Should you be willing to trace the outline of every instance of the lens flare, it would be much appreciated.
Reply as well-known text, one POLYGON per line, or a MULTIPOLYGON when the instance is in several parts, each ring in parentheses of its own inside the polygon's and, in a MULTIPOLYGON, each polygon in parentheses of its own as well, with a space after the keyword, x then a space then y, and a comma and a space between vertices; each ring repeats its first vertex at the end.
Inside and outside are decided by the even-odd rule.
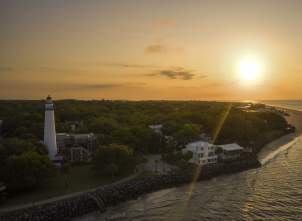
MULTIPOLYGON (((190 201, 195 190, 196 184, 198 181, 199 176, 202 170, 202 165, 198 165, 196 168, 196 170, 188 189, 188 194, 185 201, 184 202, 174 213, 177 213, 180 218, 174 220, 186 220, 186 210, 190 201)), ((213 134, 212 143, 216 143, 215 142, 225 123, 233 106, 232 102, 225 107, 225 108, 221 113, 220 117, 218 118, 217 125, 215 129, 213 134)))

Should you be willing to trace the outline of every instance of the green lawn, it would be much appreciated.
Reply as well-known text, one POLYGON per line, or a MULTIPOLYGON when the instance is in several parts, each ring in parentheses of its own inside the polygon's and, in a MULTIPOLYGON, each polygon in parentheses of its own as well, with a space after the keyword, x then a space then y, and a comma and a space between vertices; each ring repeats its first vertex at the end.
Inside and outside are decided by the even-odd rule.
POLYGON ((145 171, 139 174, 139 175, 134 178, 136 179, 140 179, 153 176, 159 175, 160 174, 155 172, 149 171, 145 171))
POLYGON ((69 173, 65 175, 61 173, 56 176, 52 178, 44 185, 37 190, 18 195, 8 199, 4 204, 0 205, 0 209, 12 206, 20 205, 26 203, 33 203, 37 201, 46 199, 52 197, 58 196, 87 189, 96 187, 102 185, 108 184, 121 179, 124 177, 105 178, 97 175, 91 170, 90 165, 83 165, 81 166, 75 166, 71 168, 69 173))

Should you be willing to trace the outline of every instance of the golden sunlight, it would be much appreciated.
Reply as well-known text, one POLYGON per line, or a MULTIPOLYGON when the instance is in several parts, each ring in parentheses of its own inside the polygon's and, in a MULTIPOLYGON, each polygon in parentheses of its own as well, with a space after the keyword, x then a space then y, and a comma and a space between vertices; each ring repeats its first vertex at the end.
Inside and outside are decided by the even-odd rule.
POLYGON ((238 65, 238 72, 240 80, 244 81, 245 82, 257 82, 259 81, 262 74, 262 66, 260 62, 257 59, 253 58, 245 58, 241 60, 240 61, 238 65))

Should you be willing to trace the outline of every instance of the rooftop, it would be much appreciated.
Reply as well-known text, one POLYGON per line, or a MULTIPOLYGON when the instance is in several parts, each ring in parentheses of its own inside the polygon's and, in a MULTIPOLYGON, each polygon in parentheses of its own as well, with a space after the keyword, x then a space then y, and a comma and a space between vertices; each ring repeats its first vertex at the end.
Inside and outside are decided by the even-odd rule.
POLYGON ((245 149, 236 143, 231 143, 233 144, 218 145, 221 147, 225 150, 228 151, 241 150, 245 149))
POLYGON ((94 133, 77 134, 74 133, 58 133, 55 135, 60 136, 73 137, 80 138, 84 138, 91 137, 95 136, 94 133))
POLYGON ((192 142, 191 142, 186 145, 203 145, 210 144, 210 143, 200 140, 192 142))
POLYGON ((162 124, 158 124, 156 125, 149 125, 149 128, 153 129, 160 128, 158 129, 162 128, 163 125, 162 124))
POLYGON ((207 146, 213 146, 213 145, 207 142, 203 141, 194 141, 196 142, 192 142, 187 144, 186 145, 185 149, 187 150, 194 151, 200 151, 200 148, 203 148, 207 146))
POLYGON ((200 149, 198 148, 209 146, 209 147, 213 146, 218 147, 218 146, 227 151, 241 150, 245 149, 236 143, 220 145, 215 145, 208 142, 203 141, 199 140, 199 141, 192 142, 187 144, 185 149, 190 150, 196 151, 196 148, 200 149))

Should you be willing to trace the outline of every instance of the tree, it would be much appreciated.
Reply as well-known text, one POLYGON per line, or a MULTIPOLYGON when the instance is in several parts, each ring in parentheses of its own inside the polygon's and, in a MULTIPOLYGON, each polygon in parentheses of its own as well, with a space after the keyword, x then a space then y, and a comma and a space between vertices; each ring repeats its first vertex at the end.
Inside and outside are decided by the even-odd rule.
POLYGON ((137 126, 131 129, 133 138, 132 139, 131 146, 136 151, 134 152, 140 154, 149 153, 159 153, 162 148, 164 144, 164 142, 161 135, 158 134, 151 130, 150 128, 146 127, 141 127, 137 126))
POLYGON ((187 163, 193 156, 193 153, 189 151, 186 153, 185 154, 180 151, 178 151, 178 152, 162 154, 162 160, 163 160, 173 165, 179 165, 183 163, 187 163))
POLYGON ((47 156, 41 155, 36 152, 32 151, 28 151, 20 155, 12 155, 7 158, 4 163, 4 168, 0 171, 1 177, 2 177, 10 192, 18 192, 24 190, 31 189, 37 187, 43 183, 46 179, 52 176, 55 172, 55 168, 50 160, 47 156))
POLYGON ((133 144, 133 142, 135 139, 132 132, 129 128, 125 127, 117 127, 112 133, 112 138, 116 144, 117 143, 122 144, 129 145, 133 144))
POLYGON ((41 154, 47 154, 47 150, 44 144, 40 143, 38 140, 34 139, 21 139, 13 137, 14 138, 9 138, 3 139, 2 144, 2 146, 4 147, 0 148, 0 155, 5 157, 5 158, 11 155, 19 155, 27 151, 31 151, 29 150, 35 151, 41 154))
POLYGON ((193 155, 194 154, 190 151, 186 152, 184 155, 183 153, 183 158, 187 163, 191 158, 192 160, 193 155))
POLYGON ((1 156, 9 157, 11 155, 19 155, 34 148, 28 141, 16 138, 7 138, 2 141, 2 145, 3 145, 1 156))
POLYGON ((100 147, 97 151, 95 156, 93 160, 93 169, 98 173, 102 175, 108 176, 124 174, 130 172, 135 168, 136 162, 135 158, 134 157, 133 152, 128 146, 124 145, 114 144, 110 144, 110 145, 102 147, 100 147))
POLYGON ((164 134, 167 135, 171 135, 175 133, 182 128, 183 125, 180 123, 174 120, 174 121, 171 120, 169 121, 164 124, 163 123, 163 127, 162 129, 164 134))
POLYGON ((189 124, 184 124, 183 128, 176 132, 173 137, 174 137, 177 142, 181 145, 183 145, 195 139, 199 139, 198 138, 201 133, 201 126, 197 124, 192 124, 187 123, 189 124))
POLYGON ((117 122, 113 119, 111 118, 99 117, 94 119, 93 119, 89 122, 88 127, 88 129, 94 132, 98 133, 107 134, 111 134, 118 126, 117 122))

